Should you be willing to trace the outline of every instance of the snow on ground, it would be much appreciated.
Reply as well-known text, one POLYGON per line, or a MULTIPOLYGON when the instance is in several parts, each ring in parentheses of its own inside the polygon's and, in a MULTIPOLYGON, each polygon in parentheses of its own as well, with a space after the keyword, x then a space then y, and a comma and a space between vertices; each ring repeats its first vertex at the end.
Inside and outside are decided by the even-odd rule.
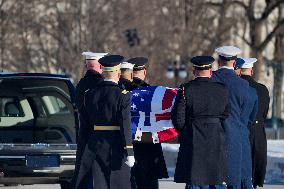
MULTIPOLYGON (((267 164, 267 171, 266 178, 265 182, 270 184, 273 183, 283 183, 284 185, 284 140, 268 140, 267 164)), ((166 162, 168 168, 169 176, 172 177, 174 176, 174 172, 179 148, 179 144, 162 144, 164 154, 166 162)))
POLYGON ((284 183, 284 140, 269 140, 268 143, 268 150, 267 154, 268 158, 267 166, 266 183, 284 183))

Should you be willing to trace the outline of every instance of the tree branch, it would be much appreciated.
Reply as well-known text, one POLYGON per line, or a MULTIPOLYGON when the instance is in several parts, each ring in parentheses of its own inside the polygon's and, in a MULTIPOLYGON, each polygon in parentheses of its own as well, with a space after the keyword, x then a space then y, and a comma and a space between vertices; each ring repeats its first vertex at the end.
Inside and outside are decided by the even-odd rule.
POLYGON ((250 21, 254 21, 255 19, 255 14, 254 16, 255 10, 255 0, 250 0, 249 2, 248 9, 246 11, 247 17, 248 15, 248 20, 250 21))
POLYGON ((282 19, 281 19, 273 29, 266 37, 265 39, 258 47, 258 48, 261 52, 267 45, 275 35, 278 31, 278 29, 282 26, 284 26, 284 18, 282 19))
POLYGON ((233 5, 237 5, 241 6, 245 11, 246 9, 247 11, 248 7, 245 3, 241 1, 235 1, 237 0, 233 1, 229 4, 233 5))
POLYGON ((284 4, 284 1, 282 0, 275 0, 271 2, 267 4, 267 5, 259 20, 265 20, 275 9, 276 8, 280 6, 282 4, 284 4))
POLYGON ((237 36, 241 38, 248 46, 252 46, 251 42, 247 39, 246 40, 245 36, 243 36, 238 33, 237 32, 237 36))
MULTIPOLYGON (((249 9, 248 8, 248 7, 244 2, 236 0, 235 0, 228 2, 228 4, 229 6, 234 5, 238 5, 244 9, 245 10, 249 9)), ((218 3, 219 2, 214 2, 208 1, 210 2, 205 2, 205 6, 206 5, 214 7, 221 7, 224 2, 218 3)))
POLYGON ((222 3, 214 2, 209 1, 211 2, 205 2, 204 5, 206 5, 214 7, 219 7, 223 4, 222 3))
POLYGON ((4 4, 7 0, 1 0, 0 5, 0 10, 2 8, 4 4))

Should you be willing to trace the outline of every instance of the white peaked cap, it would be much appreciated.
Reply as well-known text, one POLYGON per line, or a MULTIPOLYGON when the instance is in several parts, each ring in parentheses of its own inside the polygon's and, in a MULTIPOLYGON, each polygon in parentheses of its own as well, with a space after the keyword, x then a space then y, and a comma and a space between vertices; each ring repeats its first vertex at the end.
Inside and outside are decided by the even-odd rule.
POLYGON ((134 64, 132 64, 128 62, 122 62, 121 65, 121 69, 129 69, 133 70, 134 64))
POLYGON ((243 68, 253 68, 255 62, 257 62, 257 59, 255 58, 241 58, 244 60, 244 64, 240 67, 243 68))
POLYGON ((218 48, 217 49, 216 47, 215 52, 219 54, 218 55, 228 58, 236 56, 241 53, 241 50, 239 48, 232 46, 223 46, 218 48))
POLYGON ((103 57, 107 55, 109 53, 99 53, 87 52, 83 52, 82 55, 86 57, 85 58, 86 60, 90 59, 88 60, 95 60, 93 59, 98 60, 103 57))

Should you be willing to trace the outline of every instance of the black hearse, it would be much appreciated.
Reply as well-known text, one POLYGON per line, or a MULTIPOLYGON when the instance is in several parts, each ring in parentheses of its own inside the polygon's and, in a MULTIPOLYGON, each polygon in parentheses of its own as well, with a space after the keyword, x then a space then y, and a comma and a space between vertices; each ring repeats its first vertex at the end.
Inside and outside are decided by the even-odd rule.
POLYGON ((74 102, 74 87, 69 77, 63 75, 32 73, 0 73, 0 184, 8 185, 23 184, 50 184, 59 183, 63 189, 69 188, 69 182, 72 177, 74 171, 76 148, 76 129, 78 125, 78 117, 74 102))

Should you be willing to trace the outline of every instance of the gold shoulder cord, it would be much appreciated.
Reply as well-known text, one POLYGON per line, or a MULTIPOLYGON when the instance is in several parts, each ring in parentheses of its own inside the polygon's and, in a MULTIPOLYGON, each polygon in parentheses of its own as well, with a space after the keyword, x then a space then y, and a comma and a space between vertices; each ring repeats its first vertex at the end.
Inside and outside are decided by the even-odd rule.
POLYGON ((126 94, 130 91, 125 90, 124 91, 123 89, 122 94, 126 94))

